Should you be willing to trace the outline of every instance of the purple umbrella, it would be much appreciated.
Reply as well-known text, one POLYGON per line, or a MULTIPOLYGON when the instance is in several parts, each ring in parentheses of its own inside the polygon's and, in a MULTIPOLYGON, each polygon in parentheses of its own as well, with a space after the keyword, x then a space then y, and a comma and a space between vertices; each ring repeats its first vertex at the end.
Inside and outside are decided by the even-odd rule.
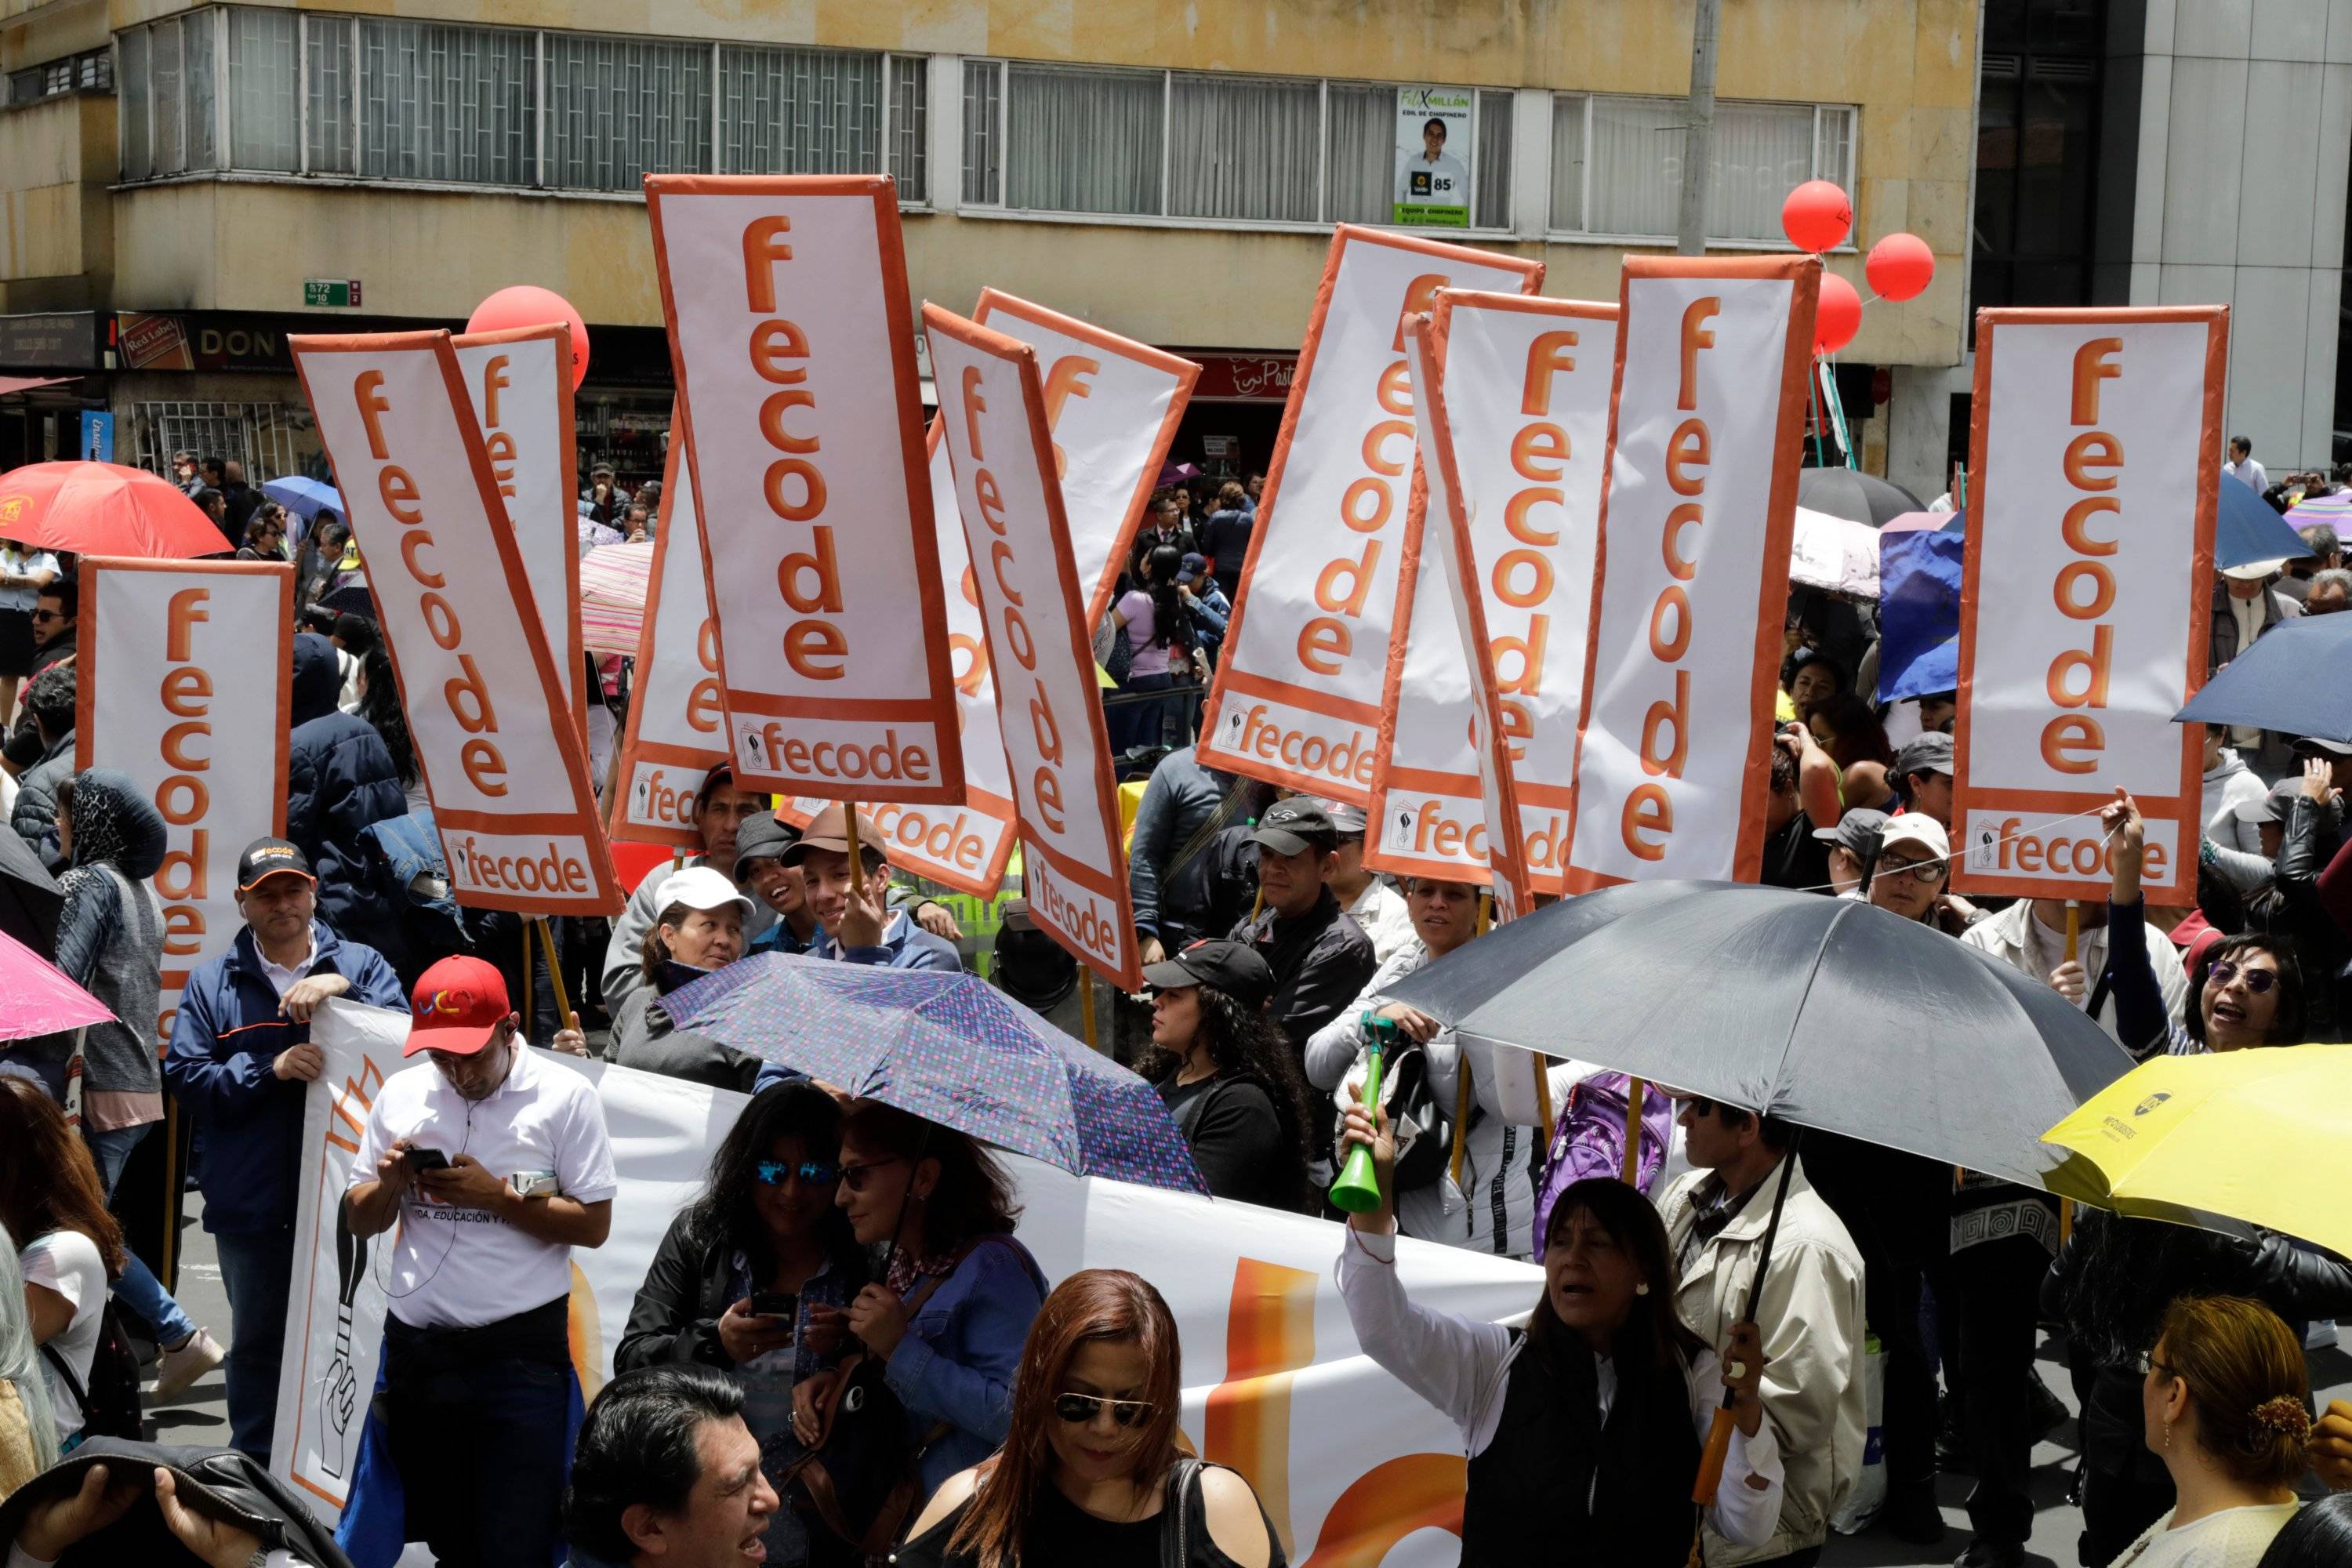
POLYGON ((1208 1190, 1157 1090, 1138 1076, 1046 1023, 974 976, 966 973, 898 970, 795 955, 754 953, 658 1001, 680 1029, 699 1033, 763 1059, 1072 1173, 1197 1194, 1208 1190))

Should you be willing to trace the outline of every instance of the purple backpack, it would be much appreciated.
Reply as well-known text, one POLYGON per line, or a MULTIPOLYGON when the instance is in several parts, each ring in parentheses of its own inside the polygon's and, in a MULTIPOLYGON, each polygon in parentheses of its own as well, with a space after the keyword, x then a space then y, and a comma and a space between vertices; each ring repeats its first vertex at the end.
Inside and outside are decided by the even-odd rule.
MULTIPOLYGON (((1622 1172, 1630 1079, 1622 1073, 1599 1071, 1576 1083, 1556 1126, 1537 1201, 1533 1233, 1538 1262, 1550 1211, 1560 1194, 1576 1182, 1594 1177, 1618 1178, 1622 1172)), ((1643 1095, 1638 1184, 1644 1193, 1653 1191, 1664 1168, 1672 1134, 1673 1104, 1662 1088, 1648 1083, 1643 1095)))

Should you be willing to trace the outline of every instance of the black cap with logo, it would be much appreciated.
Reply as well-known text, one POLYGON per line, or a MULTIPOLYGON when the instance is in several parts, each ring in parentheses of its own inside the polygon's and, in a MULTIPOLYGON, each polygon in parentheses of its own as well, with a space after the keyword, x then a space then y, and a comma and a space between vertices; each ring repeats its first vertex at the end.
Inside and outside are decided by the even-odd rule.
POLYGON ((316 879, 300 849, 289 841, 278 837, 262 837, 247 846, 239 858, 236 878, 236 891, 249 891, 263 879, 275 875, 289 874, 299 876, 315 884, 316 879))
POLYGON ((1337 847, 1340 831, 1318 802, 1306 797, 1292 797, 1277 801, 1267 808, 1251 837, 1253 841, 1281 855, 1297 855, 1310 848, 1328 853, 1337 847))
POLYGON ((1163 963, 1145 966, 1141 973, 1145 983, 1158 989, 1174 989, 1206 984, 1233 996, 1249 1009, 1263 1006, 1275 989, 1275 976, 1265 959, 1246 942, 1217 940, 1194 942, 1163 963))

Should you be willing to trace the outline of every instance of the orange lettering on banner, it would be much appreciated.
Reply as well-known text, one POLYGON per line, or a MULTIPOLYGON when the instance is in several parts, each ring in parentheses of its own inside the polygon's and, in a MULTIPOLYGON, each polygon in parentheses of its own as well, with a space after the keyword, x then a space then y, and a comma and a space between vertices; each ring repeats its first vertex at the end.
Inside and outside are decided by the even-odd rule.
POLYGON ((487 361, 483 373, 482 409, 486 448, 492 465, 494 478, 499 496, 509 500, 516 496, 515 470, 519 452, 513 436, 502 428, 499 395, 511 384, 508 373, 511 356, 499 353, 487 361))
MULTIPOLYGON (((816 406, 815 392, 803 388, 809 349, 805 333, 795 322, 778 315, 776 279, 778 266, 793 261, 789 216, 769 216, 748 224, 740 237, 747 307, 765 318, 750 333, 748 351, 751 366, 764 381, 789 389, 768 396, 758 420, 763 438, 781 456, 767 467, 761 493, 771 512, 783 523, 805 523, 823 515, 826 505, 826 483, 812 458, 820 448, 819 437, 792 435, 784 421, 790 410, 816 406)), ((818 522, 809 531, 808 549, 786 553, 778 564, 779 596, 797 616, 783 627, 780 642, 787 666, 806 680, 837 680, 846 676, 847 641, 835 617, 845 614, 832 524, 818 522)))
MULTIPOLYGON (((1045 416, 1049 431, 1057 428, 1060 413, 1069 397, 1089 397, 1092 389, 1084 378, 1100 374, 1101 362, 1091 357, 1073 354, 1057 358, 1046 372, 1044 380, 1045 416)), ((1066 479, 1066 454, 1057 441, 1053 447, 1056 477, 1066 479)))
MULTIPOLYGON (((2093 622, 2088 649, 2068 648, 2052 659, 2044 691, 2050 702, 2063 709, 2103 710, 2108 706, 2114 628, 2099 619, 2112 609, 2118 596, 2113 574, 2100 558, 2116 554, 2116 541, 2092 536, 2086 530, 2093 517, 2121 510, 2112 496, 2126 458, 2120 439, 2097 426, 2103 382, 2122 376, 2120 337, 2089 339, 2077 348, 2073 361, 2070 425, 2082 431, 2068 441, 2060 464, 2064 482, 2084 494, 2066 507, 2059 529, 2063 542, 2076 556, 2059 570, 2052 584, 2054 605, 2068 618, 2093 622)), ((2067 712, 2053 718, 2043 727, 2039 749, 2045 764, 2056 771, 2083 776, 2096 773, 2105 742, 2104 727, 2092 712, 2067 712)))
MULTIPOLYGON (((1690 596, 1682 584, 1696 580, 1697 562, 1682 552, 1682 530, 1705 523, 1704 499, 1711 459, 1711 435, 1706 422, 1696 415, 1698 355, 1715 345, 1715 334, 1704 324, 1720 312, 1720 298, 1707 295, 1693 300, 1681 316, 1677 410, 1691 416, 1678 424, 1666 446, 1664 474, 1670 490, 1689 499, 1670 510, 1663 526, 1660 549, 1672 579, 1661 591, 1650 613, 1646 643, 1650 655, 1663 665, 1676 666, 1688 650, 1694 629, 1690 596)), ((1621 812, 1621 839, 1628 852, 1645 862, 1662 860, 1675 824, 1672 795, 1655 779, 1682 777, 1688 757, 1690 674, 1686 668, 1674 669, 1672 698, 1652 703, 1643 719, 1639 752, 1640 766, 1653 778, 1628 793, 1621 812)))
POLYGON ((1561 542, 1560 527, 1539 528, 1531 514, 1536 507, 1564 508, 1566 495, 1560 484, 1573 452, 1565 428, 1549 419, 1556 376, 1574 373, 1578 331, 1563 329, 1538 333, 1529 343, 1523 367, 1521 415, 1529 421, 1514 433, 1509 450, 1512 471, 1524 484, 1506 500, 1503 515, 1506 531, 1520 546, 1499 555, 1488 571, 1490 649, 1496 674, 1502 730, 1512 762, 1525 760, 1524 741, 1533 733, 1532 711, 1525 699, 1541 695, 1549 616, 1544 611, 1557 577, 1545 551, 1561 542), (1523 630, 1496 629, 1508 619, 1500 613, 1506 608, 1528 610, 1523 630), (1506 673, 1511 659, 1517 660, 1516 674, 1506 673))
MULTIPOLYGON (((189 828, 205 818, 210 794, 198 774, 208 773, 213 763, 209 745, 196 749, 190 742, 212 739, 208 701, 214 692, 208 672, 195 663, 194 627, 209 622, 210 588, 192 587, 174 592, 167 601, 165 654, 167 668, 159 684, 159 697, 166 711, 181 721, 167 727, 159 742, 159 753, 172 771, 157 787, 152 799, 172 828, 189 828)), ((164 905, 164 953, 189 960, 202 952, 207 929, 203 905, 209 889, 209 836, 198 826, 187 836, 186 847, 169 849, 153 876, 154 886, 164 905)))

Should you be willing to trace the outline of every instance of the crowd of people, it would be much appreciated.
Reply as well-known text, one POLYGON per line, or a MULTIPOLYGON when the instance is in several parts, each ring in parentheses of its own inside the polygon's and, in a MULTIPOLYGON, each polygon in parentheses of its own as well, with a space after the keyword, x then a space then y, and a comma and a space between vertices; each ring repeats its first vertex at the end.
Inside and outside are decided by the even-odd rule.
MULTIPOLYGON (((373 1249, 389 1284, 381 1387, 342 1389, 352 1490, 332 1549, 373 1568, 418 1542, 444 1564, 1281 1564, 1285 1548, 1247 1479, 1185 1451, 1178 1323, 1150 1280, 1101 1268, 1051 1281, 1030 1253, 1008 1170, 969 1133, 809 1079, 673 1017, 661 999, 751 954, 952 973, 972 949, 947 905, 896 868, 876 824, 836 804, 797 828, 720 764, 693 798, 699 851, 651 869, 611 921, 560 921, 543 963, 512 916, 455 903, 381 636, 345 590, 365 577, 340 518, 284 511, 229 464, 187 456, 178 477, 238 552, 297 564, 287 833, 244 850, 234 941, 187 977, 163 1050, 121 1022, 0 1049, 0 1504, 14 1568, 55 1563, 136 1509, 207 1563, 325 1562, 185 1504, 186 1470, 92 1442, 142 1438, 145 1412, 223 1369, 232 1447, 259 1468, 275 1456, 306 1090, 326 1066, 309 1026, 333 997, 409 1014, 405 1066, 375 1095, 333 1224, 339 1250, 373 1249), (748 1096, 646 1267, 604 1386, 583 1409, 569 1343, 572 1256, 607 1244, 618 1187, 602 1101, 533 1045, 748 1096), (131 1245, 110 1201, 170 1099, 178 1107, 232 1321, 196 1323, 131 1245)), ((1395 991, 1488 931, 1481 887, 1368 868, 1363 810, 1216 773, 1187 743, 1256 518, 1257 479, 1155 495, 1099 635, 1114 747, 1147 773, 1129 852, 1147 997, 1127 1004, 1116 1050, 1157 1092, 1214 1199, 1336 1218, 1323 1195, 1352 1151, 1370 1153, 1380 1201, 1334 1230, 1337 1289, 1365 1354, 1458 1428, 1468 1477, 1459 1531, 1465 1564, 1545 1561, 1567 1540, 1601 1563, 1805 1566, 1845 1527, 1866 1468, 1885 1480, 1873 1527, 1925 1550, 1944 1538, 1938 1473, 1969 1475, 1968 1568, 2021 1563, 2033 1521, 2031 1451, 2070 1414, 2035 1371, 2041 1332, 2058 1334, 2074 1397, 2084 1568, 2286 1568, 2352 1563, 2352 1503, 2304 1491, 2352 1486, 2352 1406, 2315 1409, 2306 1357, 2352 1310, 2352 1263, 2301 1240, 2061 1210, 2048 1194, 1561 1059, 1526 1085, 1395 991), (1525 1326, 1465 1320, 1415 1302, 1398 1268, 1400 1237, 1540 1267, 1525 1326), (1397 1037, 1367 1100, 1374 1027, 1397 1037), (1868 1415, 1874 1344, 1884 1415, 1868 1415)), ((2351 745, 2210 728, 2194 910, 2148 908, 2140 812, 2121 791, 2103 815, 2110 882, 2104 904, 1963 899, 1951 891, 1954 694, 1881 704, 1867 612, 1804 595, 1790 613, 1765 825, 1767 881, 1927 925, 2071 1001, 2137 1058, 2342 1039, 2352 930, 2351 745)), ((76 767, 73 562, 0 544, 0 805, 64 896, 50 957, 122 1020, 156 1016, 166 933, 153 889, 166 826, 124 776, 76 767)), ((2279 622, 2352 598, 2334 531, 2305 529, 2308 557, 2217 577, 2212 660, 2224 663, 2279 622)), ((582 526, 634 540, 659 527, 659 487, 625 491, 600 470, 583 493, 582 526)), ((2268 479, 2238 449, 2229 472, 2291 506, 2332 481, 2268 479)))

